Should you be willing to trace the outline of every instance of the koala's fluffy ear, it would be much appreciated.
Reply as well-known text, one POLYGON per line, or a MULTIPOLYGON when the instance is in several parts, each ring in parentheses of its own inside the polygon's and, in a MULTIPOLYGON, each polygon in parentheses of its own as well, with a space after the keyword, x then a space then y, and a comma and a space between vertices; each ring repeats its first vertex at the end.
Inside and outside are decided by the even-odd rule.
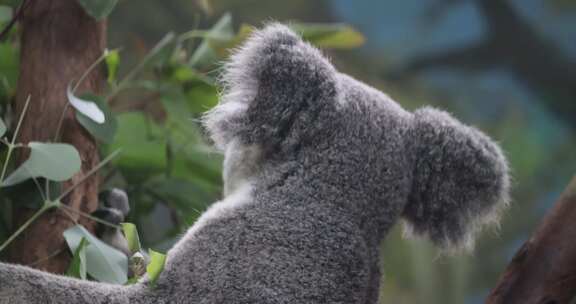
POLYGON ((412 189, 403 215, 407 222, 407 232, 428 236, 435 243, 443 247, 472 249, 475 234, 485 224, 498 222, 500 211, 508 205, 509 179, 507 162, 500 148, 488 137, 473 127, 465 126, 445 112, 431 108, 423 108, 415 112, 411 138, 415 161, 412 189))
POLYGON ((279 24, 270 24, 263 29, 255 31, 242 47, 236 50, 226 64, 221 79, 224 87, 219 104, 204 117, 204 124, 218 148, 223 149, 235 138, 246 144, 259 144, 266 150, 288 142, 299 143, 310 137, 310 126, 317 122, 318 115, 334 104, 336 92, 336 71, 317 49, 305 42, 287 27, 279 24))

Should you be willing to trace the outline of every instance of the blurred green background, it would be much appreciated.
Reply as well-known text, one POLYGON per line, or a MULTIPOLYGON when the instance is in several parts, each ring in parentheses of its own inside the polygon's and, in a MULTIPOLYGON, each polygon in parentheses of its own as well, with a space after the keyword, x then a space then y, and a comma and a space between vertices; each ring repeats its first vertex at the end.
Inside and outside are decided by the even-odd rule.
MULTIPOLYGON (((234 33, 244 24, 259 25, 271 20, 313 23, 345 23, 364 35, 365 43, 356 48, 357 41, 345 47, 327 48, 325 52, 339 69, 386 92, 405 108, 412 109, 425 105, 432 105, 446 109, 464 122, 477 126, 501 143, 509 159, 513 177, 513 201, 498 230, 486 231, 478 241, 473 255, 443 256, 426 240, 404 240, 398 226, 383 245, 383 303, 482 303, 513 254, 532 232, 541 218, 551 207, 576 170, 576 0, 517 0, 513 1, 421 0, 390 1, 368 0, 296 0, 290 1, 268 0, 123 0, 119 4, 109 19, 109 48, 121 48, 120 76, 142 60, 150 49, 168 32, 183 33, 191 30, 212 28, 219 20, 234 33)), ((220 195, 220 158, 207 144, 197 121, 202 112, 214 105, 217 96, 213 80, 231 42, 242 37, 231 36, 222 47, 208 42, 211 52, 198 54, 203 40, 189 40, 184 47, 150 70, 130 88, 112 100, 111 107, 118 116, 118 131, 112 144, 105 147, 103 151, 124 147, 123 156, 104 172, 106 187, 119 186, 128 189, 134 212, 129 219, 138 225, 144 246, 166 251, 206 207, 220 195)), ((10 68, 10 63, 0 45, 0 70, 10 68)))

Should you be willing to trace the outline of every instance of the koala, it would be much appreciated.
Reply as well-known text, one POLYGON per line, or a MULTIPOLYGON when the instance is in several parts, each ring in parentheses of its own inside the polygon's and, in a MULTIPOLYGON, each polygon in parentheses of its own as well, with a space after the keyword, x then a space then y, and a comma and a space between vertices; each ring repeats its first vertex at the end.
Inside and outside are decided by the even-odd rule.
POLYGON ((372 304, 378 302, 380 281, 379 250, 381 243, 393 225, 402 220, 413 234, 427 237, 442 248, 470 248, 476 235, 485 224, 495 223, 508 202, 509 176, 507 162, 499 146, 477 129, 464 125, 444 111, 427 106, 410 113, 383 93, 337 71, 321 53, 284 25, 274 23, 254 32, 244 45, 235 51, 224 68, 222 79, 223 91, 218 105, 207 113, 203 121, 217 148, 225 154, 224 176, 226 197, 211 206, 168 253, 166 267, 153 287, 146 278, 134 285, 118 286, 67 278, 16 265, 0 264, 0 303, 192 303, 205 304, 228 303, 343 303, 372 304))
MULTIPOLYGON (((100 207, 91 214, 95 217, 115 225, 119 225, 123 222, 130 211, 130 206, 126 192, 118 188, 114 188, 109 190, 104 191, 99 194, 100 207)), ((97 237, 107 244, 119 250, 129 257, 132 255, 127 241, 120 228, 115 228, 99 223, 97 224, 95 233, 97 237)))

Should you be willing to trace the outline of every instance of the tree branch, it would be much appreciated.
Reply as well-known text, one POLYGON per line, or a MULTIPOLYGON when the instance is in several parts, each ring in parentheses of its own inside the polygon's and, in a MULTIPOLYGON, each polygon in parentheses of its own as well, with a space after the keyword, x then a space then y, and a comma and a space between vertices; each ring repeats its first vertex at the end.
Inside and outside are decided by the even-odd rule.
POLYGON ((576 175, 572 180, 551 211, 547 214, 534 234, 519 250, 513 258, 496 286, 490 294, 486 302, 488 304, 547 304, 552 303, 557 304, 568 303, 576 297, 576 175))

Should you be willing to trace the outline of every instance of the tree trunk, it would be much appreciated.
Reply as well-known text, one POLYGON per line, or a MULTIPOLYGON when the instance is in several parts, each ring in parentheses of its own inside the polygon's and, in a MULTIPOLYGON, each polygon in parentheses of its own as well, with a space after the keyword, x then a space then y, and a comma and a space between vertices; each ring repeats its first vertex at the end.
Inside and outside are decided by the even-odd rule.
MULTIPOLYGON (((16 112, 19 116, 29 95, 30 103, 18 137, 18 142, 41 141, 53 141, 62 112, 67 104, 66 93, 67 86, 74 83, 103 52, 106 41, 106 22, 97 22, 84 12, 76 0, 28 0, 32 1, 23 13, 21 20, 21 56, 20 75, 15 105, 16 112)), ((91 229, 93 224, 73 213, 67 215, 58 210, 54 210, 43 215, 14 242, 9 251, 9 261, 33 266, 50 272, 61 273, 66 270, 70 259, 62 233, 66 229, 72 225, 71 216, 91 229)), ((82 160, 82 169, 71 180, 63 184, 63 190, 79 181, 85 174, 99 162, 98 150, 95 141, 75 119, 73 110, 69 106, 65 114, 61 130, 61 141, 74 145, 79 152, 82 160)), ((94 176, 88 179, 68 195, 64 203, 77 210, 90 213, 97 208, 98 177, 94 176)), ((78 92, 100 92, 104 84, 103 72, 96 68, 79 87, 78 92)), ((32 213, 30 209, 18 208, 14 212, 15 228, 22 224, 32 213)), ((21 154, 16 157, 21 162, 28 156, 21 154)))
POLYGON ((553 208, 547 215, 531 238, 524 244, 516 254, 501 277, 497 285, 492 291, 487 300, 486 304, 561 304, 568 303, 576 298, 576 177, 574 177, 569 185, 553 208))

